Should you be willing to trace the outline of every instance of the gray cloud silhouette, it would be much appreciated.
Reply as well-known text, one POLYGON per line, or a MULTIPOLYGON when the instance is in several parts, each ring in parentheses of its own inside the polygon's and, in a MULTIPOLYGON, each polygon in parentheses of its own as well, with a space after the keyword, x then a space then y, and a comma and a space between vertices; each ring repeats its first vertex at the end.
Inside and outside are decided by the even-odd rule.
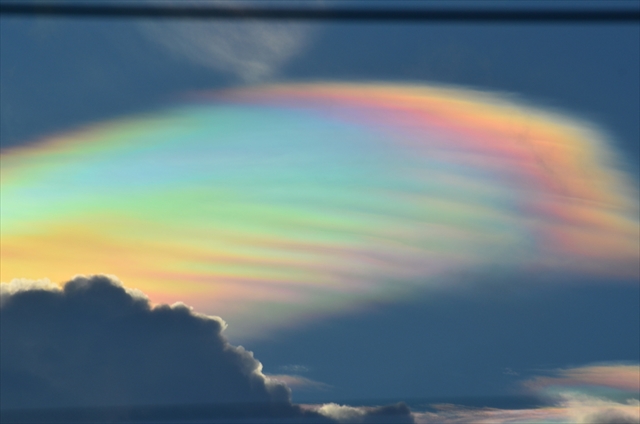
POLYGON ((413 422, 411 411, 403 404, 378 407, 344 407, 331 404, 302 406, 291 403, 291 391, 286 384, 263 374, 261 363, 242 347, 231 346, 222 333, 226 325, 221 318, 199 314, 183 304, 152 306, 143 292, 126 288, 113 276, 78 276, 61 287, 47 281, 16 280, 0 284, 0 422, 84 422, 88 421, 131 422, 179 421, 218 422, 238 421, 327 423, 344 422, 413 422))
POLYGON ((87 406, 240 402, 290 402, 290 391, 285 384, 266 378, 261 371, 262 365, 244 348, 231 346, 221 334, 226 324, 219 318, 198 314, 181 304, 151 307, 147 298, 141 293, 125 289, 114 279, 104 276, 95 276, 90 278, 78 277, 68 283, 61 289, 25 283, 22 290, 19 283, 4 288, 1 311, 2 357, 0 375, 3 407, 87 406))

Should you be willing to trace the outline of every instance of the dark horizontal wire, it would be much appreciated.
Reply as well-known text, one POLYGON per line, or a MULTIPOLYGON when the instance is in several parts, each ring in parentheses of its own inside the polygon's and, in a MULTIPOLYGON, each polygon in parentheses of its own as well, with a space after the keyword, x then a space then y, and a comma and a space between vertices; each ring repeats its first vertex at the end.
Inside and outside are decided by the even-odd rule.
POLYGON ((393 9, 334 8, 330 9, 300 7, 268 7, 224 7, 213 5, 121 5, 103 5, 52 3, 0 3, 0 14, 18 16, 83 17, 116 18, 150 18, 227 19, 237 20, 248 19, 271 20, 328 21, 362 21, 469 22, 640 22, 640 9, 598 9, 586 10, 564 9, 491 9, 484 8, 448 9, 439 8, 393 9))

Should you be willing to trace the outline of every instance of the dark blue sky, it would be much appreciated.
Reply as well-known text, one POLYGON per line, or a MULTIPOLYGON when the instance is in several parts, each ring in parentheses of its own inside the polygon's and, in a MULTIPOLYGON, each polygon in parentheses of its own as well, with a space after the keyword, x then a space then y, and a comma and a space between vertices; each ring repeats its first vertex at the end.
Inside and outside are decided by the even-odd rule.
POLYGON ((266 372, 279 373, 283 364, 303 364, 310 369, 302 375, 332 385, 331 389, 294 391, 294 399, 299 401, 360 400, 409 400, 413 398, 443 398, 521 395, 519 382, 546 370, 597 362, 620 361, 637 361, 640 354, 640 292, 637 286, 588 284, 563 275, 561 285, 550 284, 551 277, 534 277, 513 274, 496 283, 481 275, 468 276, 477 283, 475 291, 420 293, 410 302, 392 305, 376 305, 365 313, 339 317, 282 334, 265 341, 248 345, 266 366, 266 372))
MULTIPOLYGON (((499 274, 491 273, 465 276, 472 290, 418 292, 412 302, 376 305, 363 313, 339 316, 294 330, 283 331, 266 340, 244 343, 264 365, 266 373, 282 373, 293 365, 305 366, 302 376, 328 384, 330 388, 294 391, 295 401, 320 401, 376 398, 394 400, 422 397, 495 396, 513 394, 520 380, 541 370, 606 361, 638 361, 640 354, 640 293, 637 282, 577 281, 578 276, 524 275, 514 271, 499 274)), ((513 94, 524 100, 592 121, 610 134, 636 182, 640 167, 640 33, 639 24, 391 24, 343 23, 315 25, 305 47, 266 80, 380 80, 445 83, 513 94)), ((175 100, 186 91, 243 85, 241 78, 173 55, 141 34, 136 22, 52 19, 2 18, 0 28, 1 139, 3 148, 24 144, 45 135, 68 130, 86 123, 158 108, 175 100)))

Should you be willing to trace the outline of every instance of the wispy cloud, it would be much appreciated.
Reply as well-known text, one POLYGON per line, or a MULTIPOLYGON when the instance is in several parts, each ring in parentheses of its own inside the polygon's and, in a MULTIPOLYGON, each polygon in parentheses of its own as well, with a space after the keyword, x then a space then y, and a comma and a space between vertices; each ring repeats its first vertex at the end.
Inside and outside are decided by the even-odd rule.
POLYGON ((319 382, 299 375, 277 374, 266 374, 267 378, 284 383, 289 387, 293 389, 304 390, 328 390, 332 387, 325 383, 319 382))
MULTIPOLYGON (((280 67, 295 55, 301 52, 310 40, 314 31, 311 25, 306 24, 283 22, 273 22, 269 23, 256 21, 232 22, 221 20, 212 21, 183 21, 145 22, 140 25, 141 32, 150 39, 164 47, 177 56, 216 70, 231 73, 248 82, 262 81, 274 75, 280 67)), ((233 3, 208 0, 209 3, 222 4, 228 7, 233 7, 233 3)))
POLYGON ((600 364, 581 367, 555 370, 552 375, 546 376, 539 376, 525 382, 526 386, 535 391, 541 391, 560 388, 565 389, 574 388, 584 390, 587 388, 595 388, 602 387, 637 393, 640 392, 640 368, 638 365, 622 364, 600 364))
POLYGON ((564 399, 557 406, 526 409, 517 409, 509 410, 489 408, 474 409, 450 405, 439 405, 436 412, 428 412, 414 413, 415 422, 427 424, 431 423, 454 424, 470 423, 513 424, 528 423, 617 424, 638 423, 640 418, 638 413, 640 406, 637 401, 632 400, 622 403, 585 396, 565 395, 564 399))
POLYGON ((547 400, 549 406, 525 409, 470 408, 451 404, 433 405, 434 411, 414 413, 416 423, 496 423, 586 423, 617 424, 636 423, 640 422, 639 378, 640 366, 627 364, 598 364, 574 368, 563 369, 551 371, 548 376, 539 376, 523 382, 524 387, 547 400))

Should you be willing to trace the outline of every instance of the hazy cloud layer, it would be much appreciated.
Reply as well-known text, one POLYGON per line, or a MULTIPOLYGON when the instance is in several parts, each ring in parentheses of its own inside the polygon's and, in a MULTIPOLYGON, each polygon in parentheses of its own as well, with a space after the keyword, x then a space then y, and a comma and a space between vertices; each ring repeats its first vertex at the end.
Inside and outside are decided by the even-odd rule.
POLYGON ((479 424, 488 423, 497 424, 534 423, 617 424, 638 423, 640 419, 640 405, 635 399, 623 403, 584 396, 567 394, 557 406, 526 409, 512 409, 514 410, 487 408, 475 409, 462 407, 454 405, 439 405, 436 412, 414 413, 415 423, 435 423, 450 424, 475 423, 479 424))
POLYGON ((535 377, 524 383, 525 386, 535 391, 544 391, 549 389, 553 390, 559 387, 572 388, 579 388, 583 390, 590 388, 607 388, 627 392, 636 393, 640 393, 640 366, 628 364, 599 364, 566 369, 554 370, 551 375, 535 377))
POLYGON ((451 404, 434 405, 435 411, 413 414, 417 423, 494 423, 564 423, 623 424, 640 422, 639 377, 640 366, 627 364, 596 364, 580 367, 554 370, 547 376, 540 376, 524 381, 523 386, 546 400, 549 406, 527 409, 468 408, 451 404))
MULTIPOLYGON (((231 73, 248 82, 263 81, 271 76, 292 57, 301 51, 308 42, 313 32, 311 26, 299 23, 252 21, 226 21, 222 20, 192 21, 171 21, 145 22, 139 26, 143 34, 178 57, 185 58, 195 63, 220 71, 231 73)), ((211 0, 206 3, 234 7, 228 3, 211 0)))

